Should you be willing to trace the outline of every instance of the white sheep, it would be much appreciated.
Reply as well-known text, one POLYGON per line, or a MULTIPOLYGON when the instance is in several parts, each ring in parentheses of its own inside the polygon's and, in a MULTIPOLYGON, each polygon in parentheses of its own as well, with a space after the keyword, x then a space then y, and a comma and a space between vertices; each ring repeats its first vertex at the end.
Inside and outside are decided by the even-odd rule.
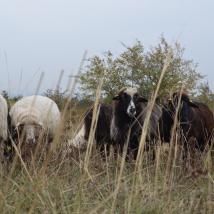
POLYGON ((7 141, 8 135, 8 124, 7 120, 8 114, 8 107, 7 102, 4 97, 0 94, 0 144, 2 140, 3 141, 7 141))
POLYGON ((7 142, 8 138, 8 119, 7 121, 8 113, 8 107, 7 102, 4 97, 0 94, 0 168, 4 162, 4 157, 5 143, 7 142))
MULTIPOLYGON (((16 137, 24 136, 26 143, 31 144, 35 144, 42 133, 47 134, 49 143, 51 142, 56 132, 60 122, 60 113, 59 109, 57 105, 54 101, 49 98, 44 96, 35 95, 31 96, 25 97, 15 103, 12 107, 9 114, 10 114, 12 130, 17 133, 16 137)), ((14 136, 14 134, 11 135, 14 136)))

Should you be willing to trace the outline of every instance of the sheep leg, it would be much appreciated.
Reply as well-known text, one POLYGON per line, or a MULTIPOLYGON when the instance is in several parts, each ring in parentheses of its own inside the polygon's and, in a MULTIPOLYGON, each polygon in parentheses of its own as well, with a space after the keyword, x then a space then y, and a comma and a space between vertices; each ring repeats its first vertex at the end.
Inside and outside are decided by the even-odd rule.
POLYGON ((102 159, 105 160, 106 160, 107 156, 108 157, 110 153, 110 145, 106 143, 101 143, 101 144, 96 146, 101 155, 102 159))

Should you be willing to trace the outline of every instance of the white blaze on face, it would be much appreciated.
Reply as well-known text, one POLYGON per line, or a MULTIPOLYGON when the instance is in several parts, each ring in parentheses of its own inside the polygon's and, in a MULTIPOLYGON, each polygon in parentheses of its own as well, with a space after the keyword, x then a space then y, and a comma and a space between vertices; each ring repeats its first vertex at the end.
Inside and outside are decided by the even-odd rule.
POLYGON ((127 110, 127 114, 131 117, 135 116, 136 114, 136 107, 133 101, 133 97, 131 97, 131 100, 128 106, 127 110))
POLYGON ((127 109, 127 113, 130 117, 134 117, 136 114, 136 108, 135 104, 133 100, 133 96, 137 93, 137 89, 135 88, 128 88, 123 92, 127 94, 131 97, 131 99, 127 109))

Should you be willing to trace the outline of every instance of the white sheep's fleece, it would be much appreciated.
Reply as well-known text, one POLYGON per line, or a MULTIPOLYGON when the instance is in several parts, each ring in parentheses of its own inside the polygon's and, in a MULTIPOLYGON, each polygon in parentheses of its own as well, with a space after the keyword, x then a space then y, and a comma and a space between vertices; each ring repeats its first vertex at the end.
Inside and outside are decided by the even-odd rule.
POLYGON ((44 96, 35 95, 33 96, 24 97, 13 105, 10 111, 11 121, 12 119, 12 124, 16 127, 20 124, 29 124, 29 123, 41 125, 45 130, 50 132, 50 134, 54 134, 60 122, 60 112, 58 107, 54 101, 49 98, 44 96))
POLYGON ((0 138, 4 139, 2 140, 7 140, 8 134, 7 130, 8 128, 7 118, 8 114, 8 108, 7 103, 4 97, 0 94, 0 138))

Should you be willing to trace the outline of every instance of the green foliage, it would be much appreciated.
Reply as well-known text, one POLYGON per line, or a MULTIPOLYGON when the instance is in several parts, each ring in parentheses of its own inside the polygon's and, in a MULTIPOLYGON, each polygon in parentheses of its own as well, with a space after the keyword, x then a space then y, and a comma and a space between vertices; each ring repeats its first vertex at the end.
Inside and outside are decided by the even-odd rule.
POLYGON ((160 88, 159 95, 161 97, 183 86, 185 88, 190 92, 194 92, 198 81, 203 78, 196 70, 197 66, 193 61, 184 59, 184 48, 178 43, 171 45, 167 42, 163 36, 162 36, 158 45, 145 52, 143 45, 139 40, 131 47, 126 47, 125 51, 115 58, 109 50, 103 57, 95 56, 89 59, 89 62, 85 68, 85 70, 81 77, 81 88, 85 96, 89 97, 90 99, 94 99, 95 93, 99 81, 102 77, 104 80, 102 91, 102 97, 108 101, 118 92, 118 90, 125 86, 136 86, 142 94, 149 97, 155 89, 159 80, 160 75, 163 68, 166 57, 169 52, 171 53, 171 62, 168 67, 160 88))
POLYGON ((19 95, 13 96, 9 96, 9 93, 5 90, 4 89, 1 93, 2 95, 6 100, 9 107, 10 109, 10 105, 11 106, 16 102, 22 98, 24 96, 19 95))
POLYGON ((7 91, 5 90, 3 90, 1 94, 2 94, 3 97, 7 100, 9 97, 9 95, 7 91))
POLYGON ((212 92, 212 90, 210 88, 208 83, 202 83, 199 87, 199 94, 197 98, 200 101, 206 104, 212 109, 214 109, 214 92, 212 92))
POLYGON ((61 111, 64 111, 66 106, 67 111, 68 111, 73 114, 73 111, 75 111, 75 109, 79 109, 80 112, 85 111, 91 104, 92 106, 92 102, 90 102, 87 100, 83 99, 81 100, 76 97, 71 97, 66 94, 66 92, 63 92, 59 89, 47 89, 43 94, 43 95, 48 97, 54 101, 57 105, 61 111))
POLYGON ((10 99, 10 100, 14 102, 16 102, 22 98, 24 97, 22 95, 18 95, 13 97, 10 99))
POLYGON ((103 87, 102 96, 106 97, 109 96, 113 96, 121 87, 125 86, 125 73, 120 69, 118 69, 116 61, 114 60, 112 55, 111 52, 107 52, 104 59, 99 58, 101 57, 95 56, 89 60, 89 64, 86 68, 86 72, 81 76, 81 87, 84 94, 85 95, 90 99, 96 98, 95 97, 95 93, 98 83, 102 77, 103 79, 104 77, 104 82, 103 87))
POLYGON ((54 89, 56 90, 51 89, 47 89, 46 92, 45 91, 43 95, 48 97, 54 101, 55 101, 59 108, 61 109, 62 107, 63 106, 65 93, 60 91, 60 89, 54 89))

